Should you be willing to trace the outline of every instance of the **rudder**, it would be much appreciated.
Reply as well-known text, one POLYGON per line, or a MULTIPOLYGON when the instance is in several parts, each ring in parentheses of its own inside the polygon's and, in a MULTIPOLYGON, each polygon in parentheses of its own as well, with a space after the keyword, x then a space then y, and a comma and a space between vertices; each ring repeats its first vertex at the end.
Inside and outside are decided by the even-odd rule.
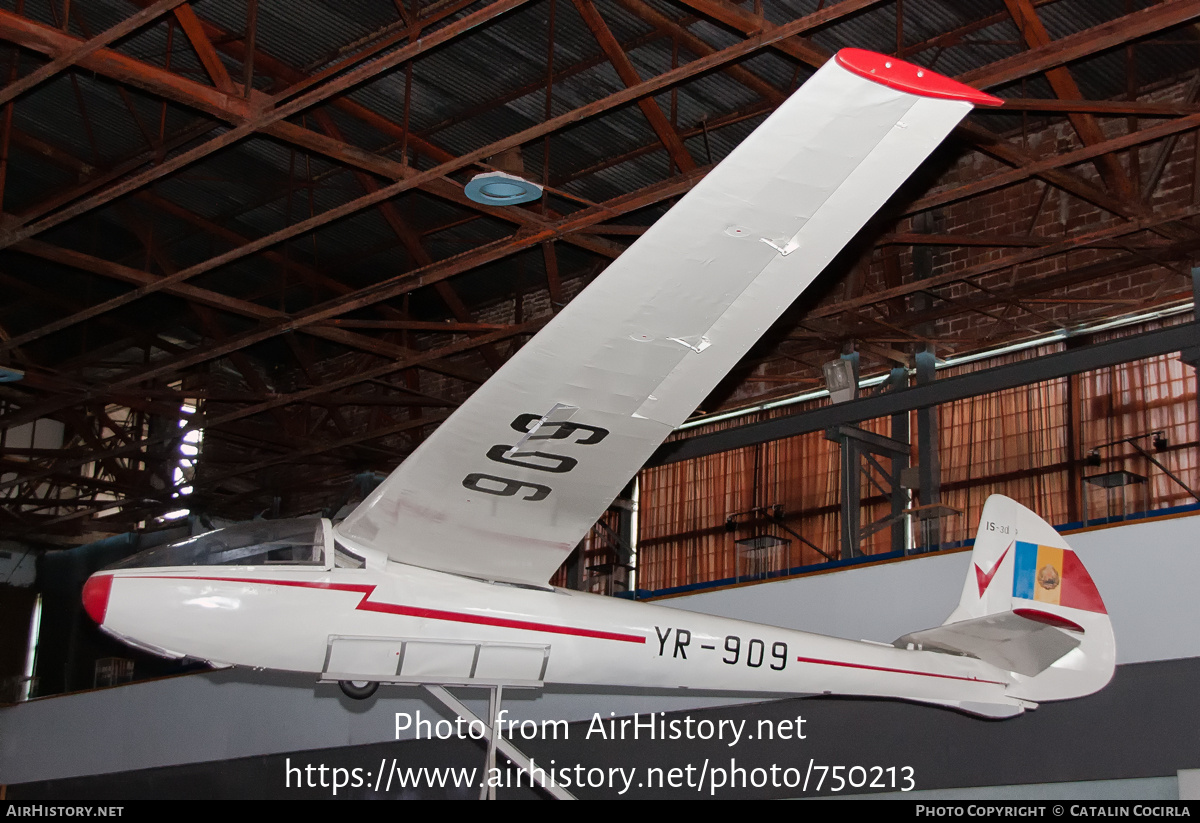
POLYGON ((1115 667, 1115 644, 1111 625, 1102 599, 1085 567, 1063 538, 1034 512, 1006 497, 994 494, 985 504, 959 605, 943 626, 905 636, 896 642, 912 643, 928 650, 971 655, 1012 673, 1015 682, 1006 689, 1008 696, 1034 702, 1080 697, 1099 690, 1110 681, 1115 667))

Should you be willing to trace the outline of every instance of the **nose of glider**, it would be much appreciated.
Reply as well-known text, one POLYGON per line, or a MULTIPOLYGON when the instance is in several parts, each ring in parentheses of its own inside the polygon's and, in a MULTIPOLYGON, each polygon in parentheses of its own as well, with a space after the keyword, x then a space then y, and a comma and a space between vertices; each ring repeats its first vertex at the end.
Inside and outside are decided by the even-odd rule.
POLYGON ((82 593, 82 600, 85 611, 99 625, 103 624, 107 609, 113 578, 112 574, 97 574, 90 577, 85 583, 82 593))

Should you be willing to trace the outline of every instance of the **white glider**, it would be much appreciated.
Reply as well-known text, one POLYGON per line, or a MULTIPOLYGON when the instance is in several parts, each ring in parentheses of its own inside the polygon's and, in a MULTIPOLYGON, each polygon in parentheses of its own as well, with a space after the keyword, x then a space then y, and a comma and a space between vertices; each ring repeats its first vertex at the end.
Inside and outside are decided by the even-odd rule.
POLYGON ((244 523, 137 555, 90 578, 83 592, 86 609, 105 631, 141 649, 232 665, 309 672, 363 697, 381 683, 510 686, 568 683, 799 695, 829 693, 910 699, 994 717, 1015 715, 1039 702, 1088 695, 1109 682, 1115 658, 1112 630, 1102 601, 1084 567, 1055 531, 1026 508, 999 496, 987 502, 959 607, 944 626, 904 635, 893 646, 856 642, 553 588, 547 580, 657 446, 681 422, 969 111, 997 99, 895 58, 847 48, 830 61, 512 358, 340 525, 314 519, 244 523))

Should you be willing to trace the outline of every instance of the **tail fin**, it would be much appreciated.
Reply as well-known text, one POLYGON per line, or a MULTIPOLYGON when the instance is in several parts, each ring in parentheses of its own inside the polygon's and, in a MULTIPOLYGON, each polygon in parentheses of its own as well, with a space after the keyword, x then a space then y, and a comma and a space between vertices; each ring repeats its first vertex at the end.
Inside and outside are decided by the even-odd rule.
POLYGON ((1058 700, 1083 696, 1102 689, 1111 679, 1115 665, 1115 644, 1111 624, 1101 598, 1087 570, 1060 535, 1032 511, 1004 496, 992 495, 983 509, 970 565, 959 604, 943 626, 907 635, 896 644, 913 644, 925 649, 974 656, 1014 674, 1015 682, 1006 689, 1008 696, 1028 701, 1058 700))

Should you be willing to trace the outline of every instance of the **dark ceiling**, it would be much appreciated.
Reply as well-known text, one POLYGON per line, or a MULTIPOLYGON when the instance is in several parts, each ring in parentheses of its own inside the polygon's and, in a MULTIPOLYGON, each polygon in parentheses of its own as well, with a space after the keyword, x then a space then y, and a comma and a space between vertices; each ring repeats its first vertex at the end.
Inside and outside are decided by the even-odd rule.
POLYGON ((867 372, 906 363, 919 348, 957 354, 1191 298, 1187 270, 1200 238, 1194 218, 1200 0, 1102 0, 769 0, 291 0, 8 0, 0 5, 0 210, 0 364, 25 375, 0 387, 0 535, 70 540, 132 528, 178 508, 232 519, 337 507, 357 473, 389 470, 551 316, 838 48, 851 45, 898 55, 1006 98, 1003 110, 975 113, 705 404, 707 412, 814 387, 828 358, 856 349, 867 372), (515 147, 528 176, 547 184, 545 198, 525 207, 479 207, 462 194, 466 180, 515 147), (975 229, 967 216, 1019 211, 1026 228, 975 229), (199 462, 181 463, 180 438, 203 429, 199 462), (1142 279, 1135 294, 1112 285, 1132 272, 1142 279))

